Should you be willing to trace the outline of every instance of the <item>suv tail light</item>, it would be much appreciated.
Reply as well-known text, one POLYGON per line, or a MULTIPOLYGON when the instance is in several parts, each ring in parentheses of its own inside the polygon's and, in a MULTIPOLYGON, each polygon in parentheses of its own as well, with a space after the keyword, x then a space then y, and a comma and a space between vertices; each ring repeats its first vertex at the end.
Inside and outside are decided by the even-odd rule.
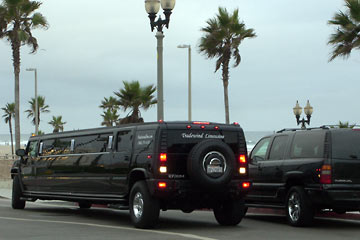
POLYGON ((331 177, 332 179, 331 171, 332 173, 331 165, 323 165, 321 169, 320 178, 320 183, 323 184, 331 184, 332 182, 331 177))

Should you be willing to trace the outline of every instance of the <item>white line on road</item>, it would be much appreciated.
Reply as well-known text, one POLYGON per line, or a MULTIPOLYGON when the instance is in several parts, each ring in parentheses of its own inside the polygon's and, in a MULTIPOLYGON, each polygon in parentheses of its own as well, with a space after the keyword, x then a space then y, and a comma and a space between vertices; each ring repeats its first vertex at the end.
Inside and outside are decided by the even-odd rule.
POLYGON ((18 221, 38 222, 51 223, 58 223, 63 224, 78 225, 94 227, 118 229, 130 231, 135 231, 151 233, 166 235, 177 236, 190 239, 207 240, 217 240, 213 238, 209 238, 191 234, 187 234, 172 232, 165 231, 149 230, 140 229, 125 227, 106 225, 86 223, 73 222, 63 221, 43 220, 35 219, 15 218, 7 217, 0 217, 0 219, 18 221))

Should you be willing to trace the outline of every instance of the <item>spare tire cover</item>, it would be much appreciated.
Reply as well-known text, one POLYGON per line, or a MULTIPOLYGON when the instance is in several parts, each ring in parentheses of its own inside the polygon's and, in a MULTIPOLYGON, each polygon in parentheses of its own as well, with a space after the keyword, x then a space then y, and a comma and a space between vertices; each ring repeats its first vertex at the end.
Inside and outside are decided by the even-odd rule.
POLYGON ((234 154, 232 150, 228 145, 221 141, 217 140, 207 140, 197 143, 190 152, 188 157, 187 164, 187 169, 190 179, 197 185, 209 189, 217 189, 222 187, 226 185, 231 179, 233 175, 234 170, 235 158, 234 154))

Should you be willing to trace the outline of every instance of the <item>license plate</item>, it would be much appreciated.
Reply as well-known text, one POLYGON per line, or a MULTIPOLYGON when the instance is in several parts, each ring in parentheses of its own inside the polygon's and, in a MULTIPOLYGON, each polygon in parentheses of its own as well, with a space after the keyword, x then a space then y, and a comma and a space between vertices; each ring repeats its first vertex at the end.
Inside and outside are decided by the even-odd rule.
POLYGON ((223 168, 220 166, 212 166, 208 165, 207 169, 207 173, 211 174, 212 173, 223 173, 223 168))

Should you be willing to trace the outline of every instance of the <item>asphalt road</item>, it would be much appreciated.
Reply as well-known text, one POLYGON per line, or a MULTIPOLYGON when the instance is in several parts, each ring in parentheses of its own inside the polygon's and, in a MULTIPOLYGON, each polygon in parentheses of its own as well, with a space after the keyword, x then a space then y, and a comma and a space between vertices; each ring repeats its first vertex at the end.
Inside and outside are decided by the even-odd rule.
POLYGON ((311 228, 295 228, 288 225, 284 216, 270 215, 257 215, 253 214, 247 215, 237 227, 224 227, 217 224, 212 212, 206 211, 197 211, 190 214, 186 214, 179 211, 173 211, 161 212, 159 226, 154 230, 143 230, 134 228, 130 221, 128 212, 102 208, 94 208, 87 210, 81 210, 74 206, 54 203, 27 203, 25 210, 13 210, 10 205, 10 201, 6 199, 0 199, 0 240, 22 239, 31 240, 47 240, 64 239, 68 240, 75 239, 79 240, 83 239, 90 240, 94 239, 109 240, 113 239, 130 240, 144 239, 149 240, 165 239, 170 240, 193 239, 205 240, 218 239, 230 240, 249 239, 302 239, 324 239, 328 240, 337 239, 360 239, 360 221, 327 219, 317 218, 311 228))

